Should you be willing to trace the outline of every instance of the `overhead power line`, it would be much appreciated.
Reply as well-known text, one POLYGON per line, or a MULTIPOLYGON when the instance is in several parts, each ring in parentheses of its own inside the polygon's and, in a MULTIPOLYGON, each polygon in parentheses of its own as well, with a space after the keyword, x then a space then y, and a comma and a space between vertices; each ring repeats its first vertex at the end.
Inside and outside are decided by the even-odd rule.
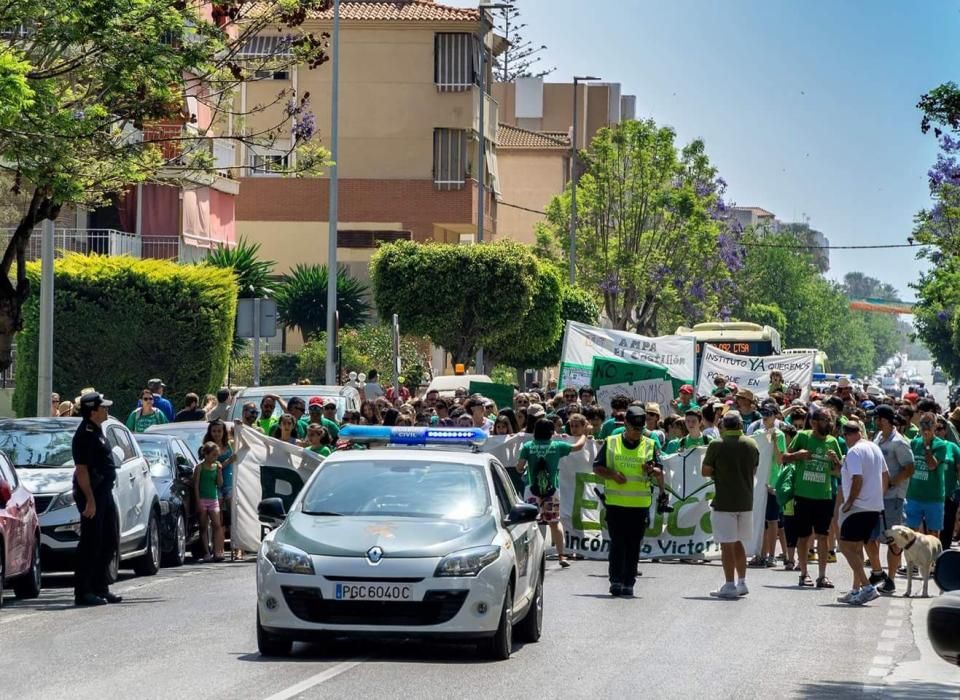
MULTIPOLYGON (((799 243, 793 244, 767 243, 761 242, 741 242, 740 245, 747 247, 760 247, 794 249, 823 250, 858 250, 881 249, 914 248, 919 246, 915 243, 864 245, 816 245, 799 243)), ((499 200, 498 206, 503 206, 545 216, 547 212, 499 200)))

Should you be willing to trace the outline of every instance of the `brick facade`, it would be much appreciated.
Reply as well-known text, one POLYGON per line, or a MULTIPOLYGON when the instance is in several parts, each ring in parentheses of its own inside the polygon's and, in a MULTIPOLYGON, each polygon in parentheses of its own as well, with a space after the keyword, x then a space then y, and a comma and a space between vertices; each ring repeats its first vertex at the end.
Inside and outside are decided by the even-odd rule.
MULTIPOLYGON (((433 238, 433 224, 451 224, 468 225, 476 221, 476 188, 471 182, 462 190, 445 192, 437 191, 430 180, 339 179, 339 221, 399 223, 412 233, 414 241, 425 241, 433 238)), ((254 177, 242 179, 237 205, 237 221, 328 221, 329 180, 320 178, 289 178, 254 177)), ((487 227, 494 231, 496 210, 488 205, 486 213, 487 227)))

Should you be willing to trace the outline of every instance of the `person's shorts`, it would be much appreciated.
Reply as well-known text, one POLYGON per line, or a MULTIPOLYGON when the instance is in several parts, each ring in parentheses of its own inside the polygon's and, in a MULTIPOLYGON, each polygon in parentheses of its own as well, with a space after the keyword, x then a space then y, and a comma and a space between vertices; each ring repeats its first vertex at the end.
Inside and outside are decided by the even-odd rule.
POLYGON ((864 512, 858 512, 847 515, 843 520, 840 526, 840 539, 844 541, 867 543, 871 539, 877 523, 881 520, 879 511, 868 511, 864 512))
POLYGON ((560 502, 559 493, 557 490, 552 496, 542 498, 528 493, 527 502, 531 504, 537 505, 540 510, 540 518, 542 522, 547 523, 558 522, 560 519, 560 502))
POLYGON ((710 514, 714 540, 721 544, 728 544, 738 542, 748 542, 752 537, 752 511, 736 512, 717 511, 713 510, 710 514))
POLYGON ((906 526, 915 530, 919 530, 922 522, 925 522, 927 529, 938 531, 943 529, 944 521, 945 506, 944 502, 928 502, 912 500, 907 499, 905 506, 906 526))
POLYGON ((885 522, 887 528, 903 524, 904 498, 890 498, 884 500, 884 512, 883 517, 878 519, 870 540, 885 540, 884 534, 885 526, 885 522))
POLYGON ((795 524, 798 537, 803 538, 809 536, 813 533, 823 536, 829 535, 831 523, 833 519, 835 503, 834 499, 813 499, 796 496, 795 501, 795 524))
POLYGON ((231 499, 234 489, 232 485, 229 486, 225 486, 220 488, 219 492, 220 494, 220 498, 225 499, 231 499))
POLYGON ((781 513, 776 495, 768 492, 765 513, 765 521, 780 521, 781 513))
POLYGON ((218 513, 220 510, 219 499, 206 499, 200 498, 198 504, 200 512, 209 513, 218 513))

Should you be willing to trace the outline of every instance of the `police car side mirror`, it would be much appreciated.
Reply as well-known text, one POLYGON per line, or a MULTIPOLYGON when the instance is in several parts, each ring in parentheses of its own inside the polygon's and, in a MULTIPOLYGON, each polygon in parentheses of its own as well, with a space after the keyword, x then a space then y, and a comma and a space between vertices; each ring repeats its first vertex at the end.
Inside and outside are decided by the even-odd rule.
POLYGON ((272 527, 278 527, 285 520, 286 514, 284 505, 282 499, 274 497, 261 500, 258 505, 257 510, 260 522, 272 527))
POLYGON ((538 516, 539 512, 539 508, 535 505, 529 504, 518 504, 513 506, 505 519, 506 524, 517 524, 530 522, 534 522, 538 516))

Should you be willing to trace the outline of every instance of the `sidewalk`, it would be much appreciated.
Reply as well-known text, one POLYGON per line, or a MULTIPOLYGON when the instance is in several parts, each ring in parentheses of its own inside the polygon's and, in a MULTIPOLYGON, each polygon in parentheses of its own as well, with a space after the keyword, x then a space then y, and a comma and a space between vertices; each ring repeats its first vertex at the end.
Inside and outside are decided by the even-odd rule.
MULTIPOLYGON (((878 693, 878 697, 889 698, 950 698, 954 700, 960 696, 960 668, 951 665, 941 659, 934 650, 927 634, 927 613, 935 597, 925 599, 921 598, 913 598, 908 601, 909 609, 908 623, 912 629, 914 649, 895 666, 892 671, 883 680, 865 689, 868 694, 872 691, 878 693)), ((931 592, 937 588, 931 582, 931 592)))

